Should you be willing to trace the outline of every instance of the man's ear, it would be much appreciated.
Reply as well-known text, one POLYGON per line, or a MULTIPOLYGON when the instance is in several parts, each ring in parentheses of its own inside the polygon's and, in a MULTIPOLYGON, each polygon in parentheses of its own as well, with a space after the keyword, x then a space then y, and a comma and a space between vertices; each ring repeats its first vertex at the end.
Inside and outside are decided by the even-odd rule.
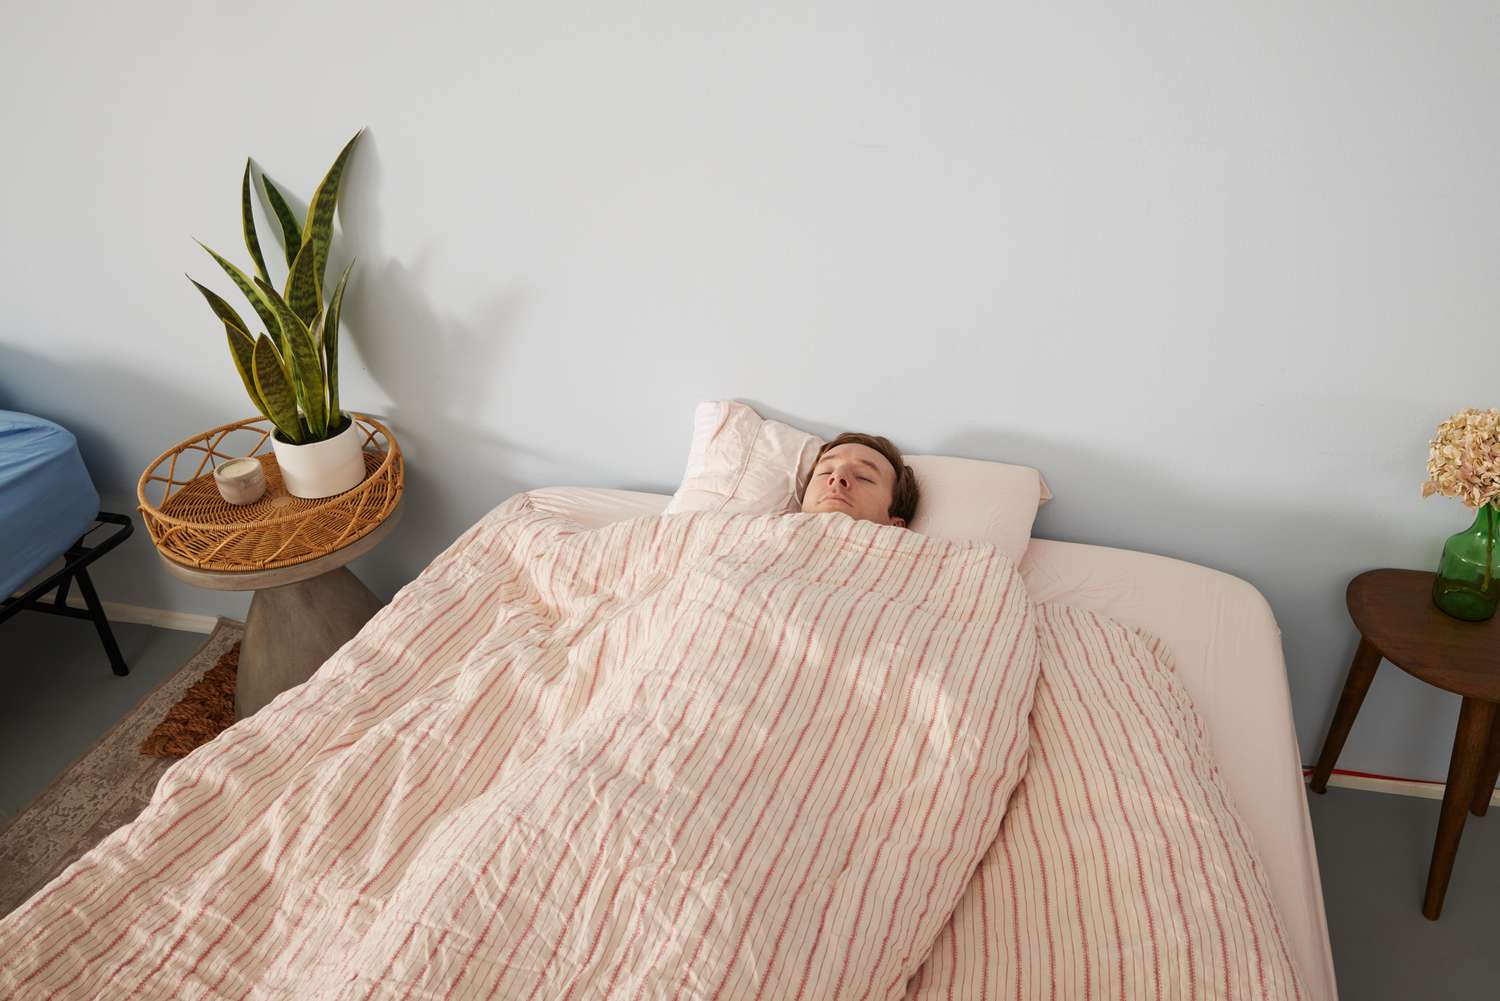
POLYGON ((904 518, 896 517, 890 520, 890 524, 896 527, 906 528, 906 521, 904 518))

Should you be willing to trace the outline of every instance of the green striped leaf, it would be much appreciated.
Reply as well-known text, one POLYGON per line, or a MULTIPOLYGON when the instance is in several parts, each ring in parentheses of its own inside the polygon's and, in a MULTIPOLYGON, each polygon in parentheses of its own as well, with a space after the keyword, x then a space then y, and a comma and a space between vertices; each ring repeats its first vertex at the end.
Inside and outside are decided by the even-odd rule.
POLYGON ((267 335, 261 334, 255 343, 252 358, 252 370, 256 389, 265 405, 268 415, 286 440, 293 444, 302 444, 304 440, 295 397, 288 374, 283 367, 273 344, 267 335))
POLYGON ((293 389, 297 405, 301 408, 304 388, 298 376, 296 360, 293 349, 293 342, 300 337, 302 326, 300 321, 278 293, 268 285, 256 279, 260 291, 268 298, 277 316, 278 325, 285 335, 279 354, 293 389))
POLYGON ((280 350, 284 353, 286 349, 284 334, 277 312, 263 292, 233 264, 200 242, 200 246, 209 253, 247 298, 271 334, 280 350))
POLYGON ((310 201, 302 239, 303 244, 311 243, 314 254, 313 265, 320 289, 324 279, 339 189, 347 161, 362 134, 362 129, 346 144, 321 182, 310 201))
POLYGON ((292 310, 303 323, 310 326, 322 307, 320 275, 314 271, 314 256, 312 244, 304 244, 293 263, 287 282, 285 297, 292 310))
POLYGON ((207 301, 213 311, 225 324, 233 327, 244 335, 249 336, 249 328, 235 310, 221 297, 209 289, 187 276, 190 282, 194 285, 207 301))
POLYGON ((262 416, 271 417, 255 384, 253 355, 255 342, 247 333, 226 322, 225 327, 229 347, 237 369, 248 395, 262 416))
POLYGON ((341 415, 338 391, 338 353, 341 305, 348 279, 354 265, 352 260, 343 273, 334 291, 323 326, 322 343, 328 394, 328 411, 330 427, 336 427, 340 421, 341 415))
POLYGON ((242 226, 246 245, 261 278, 269 283, 270 279, 257 235, 252 207, 251 192, 251 161, 247 158, 242 181, 241 199, 242 203, 242 226))
POLYGON ((324 366, 325 382, 326 437, 332 437, 339 431, 340 415, 336 408, 337 400, 337 387, 327 379, 325 344, 325 326, 329 316, 326 311, 319 314, 311 331, 313 343, 319 359, 324 366), (331 397, 332 405, 328 405, 331 397))
POLYGON ((307 420, 307 426, 315 440, 321 440, 327 429, 326 388, 322 364, 308 328, 279 294, 268 285, 261 283, 261 289, 272 301, 281 319, 289 349, 285 357, 289 362, 296 401, 307 420))
POLYGON ((284 197, 267 176, 262 173, 262 184, 282 232, 283 243, 288 269, 292 266, 301 245, 302 223, 298 221, 294 212, 284 197))

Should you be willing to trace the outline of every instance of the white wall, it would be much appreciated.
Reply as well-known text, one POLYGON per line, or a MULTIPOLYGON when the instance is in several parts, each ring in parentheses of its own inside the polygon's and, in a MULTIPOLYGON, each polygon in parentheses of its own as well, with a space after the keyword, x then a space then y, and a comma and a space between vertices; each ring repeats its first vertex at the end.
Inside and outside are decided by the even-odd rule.
MULTIPOLYGON (((1 55, 0 406, 34 410, 73 426, 108 503, 128 509, 141 468, 174 440, 249 412, 218 327, 181 272, 232 293, 190 236, 241 259, 236 189, 246 153, 304 200, 345 138, 363 124, 371 129, 349 172, 334 266, 360 258, 346 310, 344 402, 390 416, 409 458, 408 512, 397 535, 356 569, 389 594, 481 513, 517 489, 559 482, 669 489, 680 473, 694 401, 734 395, 813 429, 887 432, 907 449, 1027 462, 1042 468, 1056 493, 1037 534, 1165 552, 1245 576, 1268 595, 1283 626, 1304 757, 1314 758, 1355 639, 1342 604, 1348 577, 1375 565, 1433 567, 1443 538, 1468 520, 1454 501, 1419 499, 1427 436, 1454 409, 1495 404, 1493 359, 1500 311, 1499 9, 1488 3, 1267 5, 713 4, 643 0, 633 4, 310 5, 5 3, 1 55)), ((1458 702, 1385 669, 1340 764, 1361 770, 1442 778, 1458 702)), ((101 575, 106 598, 193 611, 242 610, 244 599, 171 584, 141 534, 101 575)))

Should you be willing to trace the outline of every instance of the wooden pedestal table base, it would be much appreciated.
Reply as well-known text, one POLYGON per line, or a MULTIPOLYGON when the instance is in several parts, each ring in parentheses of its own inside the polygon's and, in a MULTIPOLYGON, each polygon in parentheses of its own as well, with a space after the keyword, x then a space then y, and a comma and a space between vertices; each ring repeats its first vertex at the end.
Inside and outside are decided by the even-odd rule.
POLYGON ((277 569, 240 571, 210 571, 185 566, 162 556, 163 562, 173 575, 195 585, 216 590, 254 590, 240 652, 236 688, 236 719, 243 719, 262 708, 282 692, 307 680, 385 604, 344 565, 374 548, 395 526, 402 510, 399 505, 378 527, 349 545, 311 561, 277 569))
POLYGON ((319 576, 287 585, 257 589, 251 601, 239 658, 235 694, 236 720, 248 717, 288 689, 304 682, 385 604, 344 566, 319 576))

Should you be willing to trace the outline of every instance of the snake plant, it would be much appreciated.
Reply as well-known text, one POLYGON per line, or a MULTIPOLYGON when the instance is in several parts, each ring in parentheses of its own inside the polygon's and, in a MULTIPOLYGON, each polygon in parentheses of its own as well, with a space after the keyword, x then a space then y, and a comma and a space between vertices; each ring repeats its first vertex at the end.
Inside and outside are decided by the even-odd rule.
POLYGON ((267 331, 255 334, 228 302, 188 276, 225 328, 231 355, 246 390, 259 412, 273 423, 281 438, 292 444, 306 444, 328 439, 346 429, 348 418, 340 409, 338 393, 338 334, 341 304, 353 263, 346 268, 325 305, 324 280, 340 183, 361 132, 348 141, 316 189, 301 222, 279 189, 262 173, 260 180, 281 231, 288 273, 280 291, 273 285, 259 241, 252 210, 252 170, 247 158, 240 195, 244 239, 256 272, 249 277, 231 262, 200 242, 249 302, 267 331))

